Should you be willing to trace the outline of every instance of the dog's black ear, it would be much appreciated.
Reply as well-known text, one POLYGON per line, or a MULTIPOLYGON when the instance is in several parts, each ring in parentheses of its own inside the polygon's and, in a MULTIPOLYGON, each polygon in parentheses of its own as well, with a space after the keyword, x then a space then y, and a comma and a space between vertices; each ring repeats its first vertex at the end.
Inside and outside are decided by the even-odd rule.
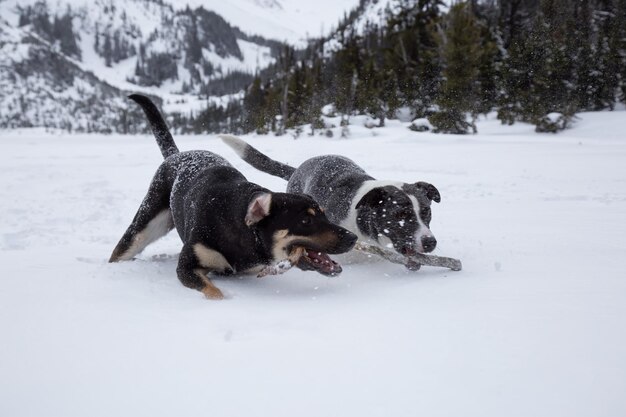
POLYGON ((431 201, 436 201, 434 202, 440 203, 441 199, 441 196, 439 192, 435 186, 429 183, 423 182, 417 182, 415 185, 419 188, 425 191, 426 195, 431 201))
POLYGON ((269 215, 272 195, 269 193, 263 193, 254 197, 250 203, 245 217, 245 222, 247 226, 251 226, 257 223, 265 217, 269 215))
POLYGON ((374 207, 381 204, 388 196, 388 192, 382 187, 376 187, 371 189, 368 193, 365 194, 357 204, 355 208, 357 209, 364 206, 374 207))

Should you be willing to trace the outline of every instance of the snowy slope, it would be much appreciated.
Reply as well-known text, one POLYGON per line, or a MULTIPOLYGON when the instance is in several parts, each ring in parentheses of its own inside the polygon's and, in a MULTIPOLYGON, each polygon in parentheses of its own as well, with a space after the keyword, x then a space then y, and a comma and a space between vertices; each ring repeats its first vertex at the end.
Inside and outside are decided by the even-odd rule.
MULTIPOLYGON (((167 52, 172 54, 172 59, 178 59, 178 74, 174 82, 160 87, 163 93, 180 93, 183 81, 189 83, 189 77, 182 63, 188 35, 185 30, 185 19, 176 13, 177 9, 183 9, 188 5, 176 2, 176 9, 169 2, 159 3, 143 0, 60 0, 46 3, 49 16, 62 15, 69 9, 73 17, 74 30, 80 39, 81 63, 84 69, 93 72, 107 82, 121 89, 128 89, 128 79, 134 77, 140 43, 144 43, 146 54, 167 52), (100 49, 106 35, 117 35, 121 41, 127 42, 134 50, 126 60, 112 62, 111 67, 106 67, 104 57, 95 51, 96 34, 99 34, 100 49)), ((202 44, 206 57, 217 72, 214 77, 224 75, 233 70, 253 72, 275 62, 268 47, 239 39, 239 48, 244 50, 242 56, 237 56, 236 51, 227 51, 221 54, 210 53, 216 46, 208 41, 202 44)), ((20 11, 35 4, 38 0, 7 0, 0 3, 0 13, 14 27, 18 26, 20 11)), ((137 89, 142 85, 131 84, 137 89)), ((233 30, 226 27, 222 30, 233 30)))
MULTIPOLYGON (((346 12, 357 6, 359 0, 320 0, 313 2, 306 0, 230 0, 226 1, 212 0, 186 0, 182 1, 165 1, 164 4, 171 4, 175 9, 180 10, 184 9, 188 6, 193 8, 201 6, 222 16, 231 24, 238 27, 246 33, 260 35, 269 39, 274 39, 289 42, 296 45, 301 45, 308 37, 317 37, 322 34, 327 34, 338 22, 346 12)), ((149 1, 122 0, 118 6, 127 10, 129 15, 143 16, 146 9, 155 8, 149 1)), ((48 1, 49 5, 62 13, 68 4, 73 8, 80 8, 95 5, 93 0, 61 0, 59 1, 48 1)), ((5 0, 0 2, 0 6, 5 13, 15 9, 17 5, 24 7, 39 0, 5 0)), ((147 19, 142 23, 142 28, 150 32, 156 28, 154 20, 147 19)), ((115 4, 117 0, 96 0, 95 4, 102 3, 115 4)), ((13 24, 17 24, 17 19, 15 15, 13 24)), ((379 0, 380 4, 385 1, 379 0)))
MULTIPOLYGON (((270 39, 284 41, 303 47, 308 36, 318 36, 331 30, 346 10, 356 6, 357 0, 322 0, 318 2, 266 0, 202 1, 194 0, 179 2, 144 0, 59 0, 43 2, 39 0, 2 0, 0 4, 0 31, 30 33, 50 43, 51 53, 62 53, 53 39, 45 39, 40 19, 19 28, 20 16, 44 16, 50 21, 69 12, 78 53, 69 59, 81 70, 119 90, 139 92, 162 97, 167 111, 196 112, 206 107, 207 87, 234 72, 254 73, 275 62, 279 43, 270 39), (201 47, 201 57, 197 63, 189 63, 190 34, 203 15, 205 23, 196 31, 201 47), (106 59, 105 44, 112 41, 114 60, 106 59), (209 17, 198 12, 199 7, 212 11, 225 18, 209 17), (161 70, 162 64, 172 64, 167 72, 161 70), (157 64, 149 60, 162 53, 157 64), (247 35, 262 35, 268 39, 261 39, 247 35), (154 73, 161 73, 157 80, 153 80, 154 73)), ((28 46, 22 45, 19 51, 9 51, 3 47, 3 60, 10 63, 0 67, 0 78, 12 79, 15 68, 11 61, 17 61, 28 54, 28 46)), ((66 95, 81 96, 80 87, 68 88, 58 74, 43 74, 48 88, 67 91, 66 95)), ((21 91, 34 98, 39 95, 41 79, 20 79, 21 91)), ((29 120, 18 123, 0 113, 0 125, 8 126, 26 124, 41 126, 42 118, 28 116, 29 120)), ((21 101, 17 89, 0 85, 1 101, 21 101)), ((233 90, 225 97, 211 97, 212 101, 224 102, 237 96, 239 92, 233 90)), ((39 98, 30 105, 35 108, 49 108, 45 100, 39 98)), ((68 123, 45 119, 48 127, 68 123)), ((52 112, 64 113, 64 105, 58 105, 52 112)), ((84 123, 70 126, 74 129, 81 129, 84 123)), ((242 87, 247 84, 244 79, 240 81, 242 87)))
POLYGON ((121 130, 122 125, 133 128, 144 124, 145 118, 135 106, 129 106, 128 100, 124 99, 124 93, 82 68, 79 62, 58 52, 49 42, 33 33, 9 25, 0 17, 0 127, 17 127, 46 126, 84 132, 121 130))
POLYGON ((357 6, 359 0, 237 0, 231 1, 209 0, 186 0, 186 2, 177 3, 177 7, 181 7, 185 3, 195 6, 202 6, 221 15, 247 33, 259 34, 267 38, 285 41, 298 46, 303 46, 307 38, 319 37, 328 34, 331 29, 336 26, 345 13, 357 6))
MULTIPOLYGON (((197 292, 184 288, 175 277, 176 259, 181 243, 173 232, 132 262, 110 265, 105 261, 132 217, 161 158, 151 136, 50 135, 40 131, 16 131, 0 133, 2 180, 0 191, 0 383, 0 416, 202 416, 541 416, 617 416, 626 415, 626 285, 622 262, 626 239, 626 111, 615 112, 584 113, 576 127, 557 136, 535 134, 531 125, 502 126, 494 119, 480 121, 479 136, 415 134, 396 122, 375 131, 351 125, 351 139, 250 137, 253 144, 274 157, 295 164, 315 154, 334 153, 350 156, 377 178, 432 182, 441 190, 443 201, 433 209, 432 228, 439 242, 437 254, 462 258, 465 270, 457 273, 425 267, 415 274, 388 263, 345 263, 341 277, 329 278, 294 270, 280 277, 215 279, 229 299, 219 302, 207 301, 197 292)), ((285 181, 253 171, 215 137, 178 137, 180 149, 210 149, 227 157, 252 180, 276 190, 284 189, 285 181)))

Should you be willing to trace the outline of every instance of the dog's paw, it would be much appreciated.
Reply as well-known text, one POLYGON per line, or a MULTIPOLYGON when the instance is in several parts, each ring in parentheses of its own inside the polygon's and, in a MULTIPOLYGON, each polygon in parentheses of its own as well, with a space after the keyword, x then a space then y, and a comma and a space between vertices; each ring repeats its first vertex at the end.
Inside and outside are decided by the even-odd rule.
POLYGON ((220 300, 224 299, 224 297, 223 293, 219 289, 215 287, 210 287, 208 286, 203 289, 200 291, 204 294, 207 299, 216 300, 220 300))
POLYGON ((416 271, 420 269, 421 268, 421 264, 417 262, 409 259, 405 265, 408 270, 412 271, 416 271))

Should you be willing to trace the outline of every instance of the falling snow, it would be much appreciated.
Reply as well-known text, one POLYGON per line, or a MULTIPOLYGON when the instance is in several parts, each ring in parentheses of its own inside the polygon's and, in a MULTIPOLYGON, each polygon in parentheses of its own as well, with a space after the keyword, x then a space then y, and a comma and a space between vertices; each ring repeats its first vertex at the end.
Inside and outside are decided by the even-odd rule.
MULTIPOLYGON (((440 245, 434 254, 462 259, 465 269, 459 273, 426 266, 415 272, 365 256, 340 257, 344 271, 334 278, 292 269, 285 274, 258 279, 254 276, 214 278, 228 299, 220 302, 205 300, 199 292, 184 288, 176 278, 176 263, 181 244, 175 231, 149 248, 134 261, 111 265, 105 261, 134 214, 162 157, 152 137, 49 134, 40 130, 1 132, 0 243, 0 325, 3 343, 0 358, 0 415, 14 417, 40 415, 85 416, 260 415, 306 417, 328 415, 364 416, 620 416, 626 414, 626 336, 626 283, 621 259, 626 245, 626 111, 583 113, 575 127, 557 136, 536 134, 530 125, 501 126, 496 119, 479 120, 479 134, 462 137, 413 132, 392 120, 374 136, 354 118, 349 139, 246 137, 257 148, 293 165, 319 153, 343 154, 364 165, 375 178, 433 182, 442 193, 442 203, 433 205, 432 229, 440 245)), ((177 137, 180 150, 205 149, 221 154, 253 181, 274 190, 285 190, 285 181, 254 171, 215 137, 177 137)))

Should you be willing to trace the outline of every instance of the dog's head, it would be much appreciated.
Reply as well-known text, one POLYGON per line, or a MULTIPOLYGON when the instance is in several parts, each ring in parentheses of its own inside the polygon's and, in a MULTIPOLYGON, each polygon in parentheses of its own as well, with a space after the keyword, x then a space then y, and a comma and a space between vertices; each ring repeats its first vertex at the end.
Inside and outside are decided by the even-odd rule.
POLYGON ((406 257, 418 253, 428 253, 435 249, 437 242, 430 229, 431 213, 430 208, 432 201, 439 203, 441 199, 439 191, 431 184, 423 182, 418 182, 414 184, 404 184, 399 187, 390 185, 374 187, 364 195, 356 205, 357 225, 364 234, 376 240, 383 245, 392 245, 394 250, 406 257))
POLYGON ((288 259, 302 270, 313 270, 326 275, 338 275, 342 270, 339 264, 333 261, 327 254, 339 254, 349 251, 355 244, 357 236, 345 229, 330 222, 320 207, 310 196, 286 193, 262 193, 255 196, 250 203, 245 220, 248 226, 257 228, 274 261, 288 259))

